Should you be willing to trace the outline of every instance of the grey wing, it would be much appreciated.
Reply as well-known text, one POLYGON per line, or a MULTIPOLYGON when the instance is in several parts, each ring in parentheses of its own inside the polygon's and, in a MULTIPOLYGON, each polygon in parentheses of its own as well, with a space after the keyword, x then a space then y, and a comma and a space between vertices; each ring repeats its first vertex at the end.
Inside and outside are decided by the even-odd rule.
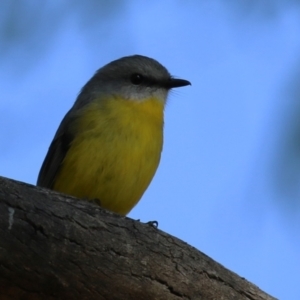
POLYGON ((72 124, 72 118, 70 117, 71 109, 65 116, 60 125, 48 150, 48 152, 45 158, 39 173, 37 181, 37 185, 43 187, 49 188, 49 189, 53 188, 54 180, 60 168, 65 156, 69 149, 74 136, 71 132, 70 128, 72 124))

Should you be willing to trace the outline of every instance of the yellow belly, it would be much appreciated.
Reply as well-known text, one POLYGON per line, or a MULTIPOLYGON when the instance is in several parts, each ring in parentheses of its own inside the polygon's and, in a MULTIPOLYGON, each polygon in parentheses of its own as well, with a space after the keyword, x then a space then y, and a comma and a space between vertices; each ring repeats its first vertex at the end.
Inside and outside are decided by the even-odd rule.
POLYGON ((62 166, 55 180, 53 189, 68 194, 81 198, 92 199, 99 199, 102 207, 120 214, 126 215, 140 199, 151 181, 159 164, 163 141, 163 103, 153 98, 139 102, 114 98, 97 101, 87 107, 78 119, 74 127, 75 137, 63 161, 62 166))

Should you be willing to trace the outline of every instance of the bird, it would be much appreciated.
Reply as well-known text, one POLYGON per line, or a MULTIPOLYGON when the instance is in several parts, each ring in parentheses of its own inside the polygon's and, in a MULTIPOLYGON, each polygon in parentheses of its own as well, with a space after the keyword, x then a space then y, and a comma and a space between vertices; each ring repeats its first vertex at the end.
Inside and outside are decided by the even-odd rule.
POLYGON ((141 198, 151 181, 156 171, 160 161, 163 144, 164 110, 170 89, 191 85, 188 80, 174 78, 164 66, 154 59, 140 55, 124 56, 101 67, 88 82, 82 88, 76 100, 61 122, 51 143, 38 175, 37 186, 50 189, 79 198, 96 202, 106 209, 124 216, 128 214, 141 198))

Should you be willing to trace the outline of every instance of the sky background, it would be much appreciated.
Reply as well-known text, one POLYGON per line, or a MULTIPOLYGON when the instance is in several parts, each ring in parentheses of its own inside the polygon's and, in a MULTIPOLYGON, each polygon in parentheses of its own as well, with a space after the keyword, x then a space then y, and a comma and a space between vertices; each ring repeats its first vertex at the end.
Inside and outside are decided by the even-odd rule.
POLYGON ((96 70, 110 61, 127 55, 140 54, 154 58, 168 68, 172 75, 192 81, 192 86, 171 91, 165 113, 165 140, 161 163, 154 179, 140 202, 128 216, 143 221, 158 220, 160 229, 181 239, 203 252, 226 267, 260 287, 264 291, 279 299, 300 300, 300 43, 300 1, 279 0, 267 1, 250 0, 244 1, 204 1, 66 1, 62 3, 35 0, 30 4, 26 1, 11 1, 1 4, 0 21, 0 127, 0 175, 33 184, 51 141, 62 118, 72 105, 79 91, 96 70))

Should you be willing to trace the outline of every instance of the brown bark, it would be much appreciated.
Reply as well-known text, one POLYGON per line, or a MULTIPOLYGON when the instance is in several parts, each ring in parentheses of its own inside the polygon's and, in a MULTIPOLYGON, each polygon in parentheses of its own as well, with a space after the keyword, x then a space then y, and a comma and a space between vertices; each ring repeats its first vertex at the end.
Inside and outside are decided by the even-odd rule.
POLYGON ((274 299, 249 282, 228 270, 204 254, 180 240, 146 224, 108 212, 91 203, 26 184, 0 177, 0 299, 153 299, 222 299, 226 300, 243 299, 253 300, 274 299))

